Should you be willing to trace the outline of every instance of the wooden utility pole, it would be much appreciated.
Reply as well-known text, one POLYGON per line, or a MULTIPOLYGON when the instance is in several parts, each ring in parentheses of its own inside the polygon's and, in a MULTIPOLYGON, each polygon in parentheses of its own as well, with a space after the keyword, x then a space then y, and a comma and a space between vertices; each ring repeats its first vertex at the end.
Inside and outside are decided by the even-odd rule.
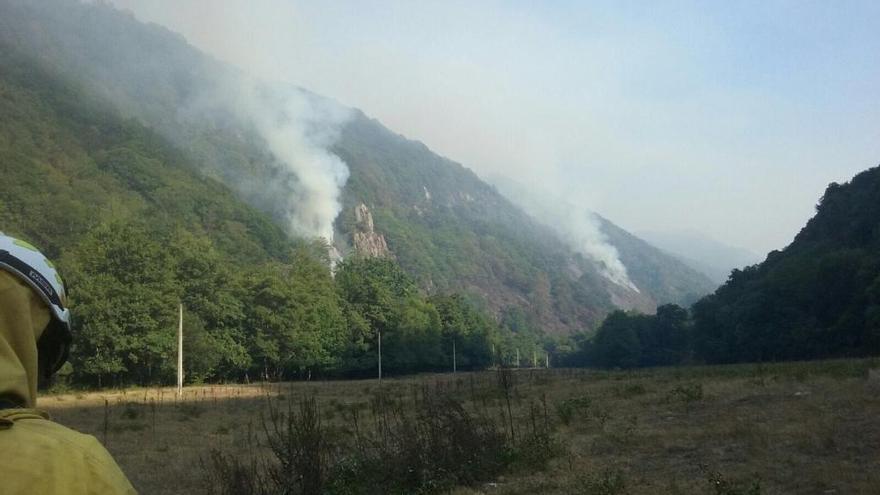
POLYGON ((456 351, 456 347, 455 340, 454 337, 452 342, 453 360, 453 372, 454 374, 457 372, 456 351))
POLYGON ((382 377, 382 364, 381 341, 381 331, 378 331, 378 380, 381 381, 382 377))
POLYGON ((179 309, 178 343, 177 368, 177 394, 179 398, 182 394, 183 382, 183 377, 184 373, 183 368, 183 306, 181 302, 179 309))

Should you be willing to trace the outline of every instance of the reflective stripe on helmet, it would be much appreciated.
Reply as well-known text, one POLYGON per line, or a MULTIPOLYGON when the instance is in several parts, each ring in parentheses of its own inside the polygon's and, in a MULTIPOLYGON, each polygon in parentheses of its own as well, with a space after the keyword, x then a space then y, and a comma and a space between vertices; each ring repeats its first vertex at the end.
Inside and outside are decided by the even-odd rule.
POLYGON ((38 290, 51 305, 56 305, 62 310, 65 308, 61 297, 57 292, 49 281, 35 269, 23 261, 4 250, 0 250, 0 266, 10 269, 31 282, 31 286, 38 290))

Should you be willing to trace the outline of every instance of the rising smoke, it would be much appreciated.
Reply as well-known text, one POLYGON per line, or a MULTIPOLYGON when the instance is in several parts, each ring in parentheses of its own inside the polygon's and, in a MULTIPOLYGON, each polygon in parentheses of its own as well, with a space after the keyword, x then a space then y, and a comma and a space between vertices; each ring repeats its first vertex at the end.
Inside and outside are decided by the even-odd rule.
POLYGON ((609 243, 605 235, 601 230, 599 219, 594 213, 584 208, 569 207, 562 215, 547 218, 554 219, 558 223, 555 227, 560 236, 569 244, 571 248, 595 262, 601 274, 607 279, 616 284, 630 289, 636 292, 640 292, 636 285, 630 280, 626 267, 620 259, 617 249, 609 243))
POLYGON ((324 239, 333 247, 334 222, 341 210, 341 191, 349 176, 349 170, 345 162, 330 151, 344 125, 352 116, 351 110, 335 102, 290 85, 272 84, 237 75, 227 75, 210 90, 206 90, 195 99, 193 104, 181 111, 181 116, 186 120, 208 116, 216 122, 218 114, 233 118, 237 125, 250 130, 271 154, 256 175, 252 171, 224 169, 225 182, 230 183, 253 202, 283 221, 292 236, 324 239))
POLYGON ((572 249, 593 262, 601 275, 615 284, 640 293, 638 288, 630 279, 626 267, 620 259, 618 251, 609 241, 601 229, 601 224, 598 217, 584 205, 574 204, 574 200, 565 198, 560 195, 551 195, 523 185, 501 176, 490 179, 507 198, 515 198, 515 203, 540 222, 551 228, 572 249))
POLYGON ((242 101, 247 103, 243 117, 250 120, 282 167, 292 173, 287 183, 291 193, 285 200, 285 210, 290 231, 301 236, 322 238, 333 243, 333 223, 341 210, 340 194, 349 176, 348 167, 340 158, 327 149, 338 139, 340 128, 350 117, 350 111, 338 104, 316 97, 296 88, 270 88, 248 81, 241 90, 242 101))

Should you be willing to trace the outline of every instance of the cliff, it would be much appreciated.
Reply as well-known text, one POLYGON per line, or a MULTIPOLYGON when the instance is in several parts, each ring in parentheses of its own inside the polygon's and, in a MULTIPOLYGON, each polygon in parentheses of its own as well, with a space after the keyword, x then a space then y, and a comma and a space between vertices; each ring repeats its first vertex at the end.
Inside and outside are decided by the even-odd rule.
POLYGON ((368 257, 393 257, 382 234, 375 232, 373 217, 369 209, 365 204, 361 203, 354 209, 355 219, 355 229, 352 235, 355 253, 359 256, 368 257))

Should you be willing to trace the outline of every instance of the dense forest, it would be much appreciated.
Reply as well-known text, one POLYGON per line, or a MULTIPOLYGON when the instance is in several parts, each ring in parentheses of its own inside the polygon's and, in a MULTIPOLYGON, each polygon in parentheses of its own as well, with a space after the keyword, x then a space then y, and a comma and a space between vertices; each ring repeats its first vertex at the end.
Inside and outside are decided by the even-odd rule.
POLYGON ((689 315, 685 309, 674 305, 661 306, 655 315, 641 315, 618 311, 609 315, 592 338, 580 335, 576 352, 567 357, 571 364, 611 367, 639 367, 698 362, 710 363, 761 362, 878 355, 880 351, 880 166, 857 174, 849 183, 829 185, 817 206, 817 212, 785 250, 771 252, 763 263, 732 272, 727 282, 715 292, 694 304, 689 315))

